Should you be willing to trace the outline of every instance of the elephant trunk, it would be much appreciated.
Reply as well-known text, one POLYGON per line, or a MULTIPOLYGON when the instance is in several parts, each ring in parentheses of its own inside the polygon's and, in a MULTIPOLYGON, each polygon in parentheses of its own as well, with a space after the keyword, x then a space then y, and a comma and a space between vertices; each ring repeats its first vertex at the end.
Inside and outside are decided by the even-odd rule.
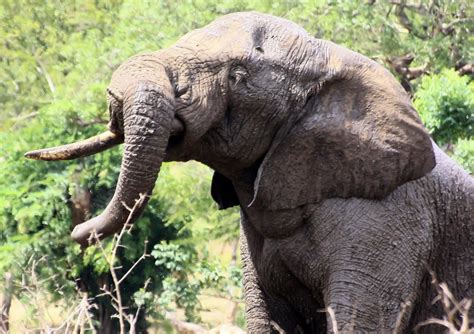
POLYGON ((157 84, 149 81, 141 81, 130 86, 125 95, 124 104, 124 151, 119 179, 114 196, 104 211, 98 216, 75 227, 71 235, 74 240, 85 246, 89 244, 93 231, 101 239, 122 229, 126 222, 133 222, 143 210, 152 191, 162 163, 164 159, 168 142, 173 124, 174 114, 173 96, 170 82, 157 84), (138 200, 141 196, 145 200, 138 200))

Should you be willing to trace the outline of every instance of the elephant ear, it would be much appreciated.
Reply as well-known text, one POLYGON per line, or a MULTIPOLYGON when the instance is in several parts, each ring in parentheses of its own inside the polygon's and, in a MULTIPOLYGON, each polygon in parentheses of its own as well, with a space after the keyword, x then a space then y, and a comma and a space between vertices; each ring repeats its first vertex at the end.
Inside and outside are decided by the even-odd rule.
POLYGON ((353 197, 372 199, 381 199, 388 195, 401 184, 419 178, 431 171, 435 164, 431 140, 412 105, 408 96, 390 74, 380 66, 372 64, 372 68, 355 71, 335 80, 325 82, 314 95, 309 97, 296 121, 275 140, 260 166, 254 186, 254 200, 268 209, 288 209, 312 203, 317 203, 327 198, 338 197, 344 198, 353 197))
POLYGON ((217 172, 214 172, 211 187, 211 194, 214 201, 218 204, 219 210, 227 209, 227 208, 239 205, 239 201, 233 185, 230 179, 217 172))

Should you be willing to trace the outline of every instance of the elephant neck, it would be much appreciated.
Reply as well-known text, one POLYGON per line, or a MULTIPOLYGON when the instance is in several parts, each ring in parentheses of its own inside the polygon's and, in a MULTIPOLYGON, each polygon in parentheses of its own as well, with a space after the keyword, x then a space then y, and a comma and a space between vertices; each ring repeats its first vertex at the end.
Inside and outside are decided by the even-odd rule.
POLYGON ((254 200, 254 187, 253 182, 243 182, 240 180, 234 183, 234 188, 240 204, 241 209, 246 217, 246 219, 261 236, 266 239, 283 239, 293 236, 305 222, 305 218, 309 215, 312 206, 302 206, 297 208, 291 209, 275 210, 265 207, 258 197, 254 200))

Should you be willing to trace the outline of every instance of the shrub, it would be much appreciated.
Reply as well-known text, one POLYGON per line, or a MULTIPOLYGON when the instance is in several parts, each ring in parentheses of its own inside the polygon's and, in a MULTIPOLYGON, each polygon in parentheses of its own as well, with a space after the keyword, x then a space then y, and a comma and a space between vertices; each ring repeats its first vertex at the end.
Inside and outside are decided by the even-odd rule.
POLYGON ((452 157, 467 171, 471 174, 474 174, 474 139, 460 139, 455 145, 452 157))
POLYGON ((422 120, 436 142, 440 145, 454 143, 459 139, 468 139, 472 137, 474 126, 474 83, 466 76, 459 76, 453 69, 445 69, 439 74, 423 77, 421 84, 416 92, 414 104, 420 114, 422 120))

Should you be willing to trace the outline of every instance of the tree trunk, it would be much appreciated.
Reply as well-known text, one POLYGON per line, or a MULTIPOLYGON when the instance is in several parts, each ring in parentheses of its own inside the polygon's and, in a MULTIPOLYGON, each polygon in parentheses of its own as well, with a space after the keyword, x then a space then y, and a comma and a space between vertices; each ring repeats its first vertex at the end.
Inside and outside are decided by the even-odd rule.
POLYGON ((72 218, 72 223, 74 227, 84 222, 88 217, 90 215, 92 204, 90 191, 86 187, 81 187, 78 180, 80 175, 78 174, 73 176, 73 185, 74 183, 73 191, 70 195, 70 206, 72 218))
POLYGON ((112 306, 112 305, 102 302, 98 303, 98 307, 99 319, 100 324, 98 329, 98 333, 109 334, 119 333, 120 330, 116 319, 111 317, 115 314, 115 311, 112 306))

